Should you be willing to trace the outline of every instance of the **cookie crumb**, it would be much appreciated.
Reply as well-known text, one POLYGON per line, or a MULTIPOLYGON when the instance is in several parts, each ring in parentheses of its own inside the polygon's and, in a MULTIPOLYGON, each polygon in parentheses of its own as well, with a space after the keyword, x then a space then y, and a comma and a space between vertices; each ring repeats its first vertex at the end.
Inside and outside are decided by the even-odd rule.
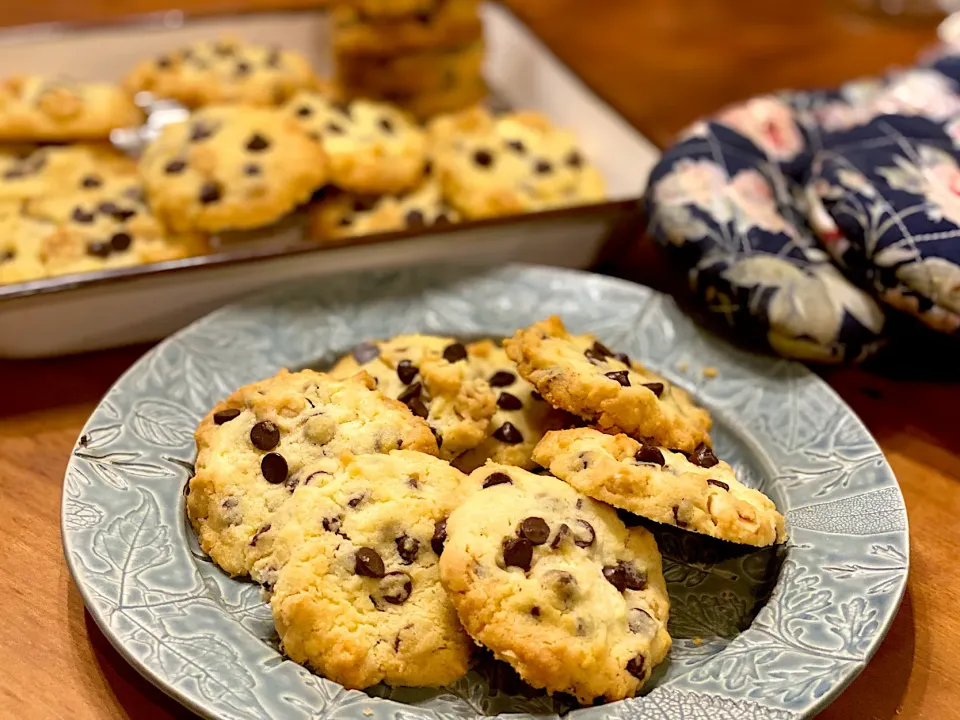
POLYGON ((681 361, 677 363, 677 367, 681 372, 685 372, 688 370, 689 366, 687 362, 685 361, 681 361))
POLYGON ((703 368, 703 375, 708 378, 715 378, 719 373, 718 369, 712 366, 708 366, 703 368))
POLYGON ((368 707, 363 709, 362 713, 365 717, 369 717, 373 716, 374 712, 371 708, 368 707))
POLYGON ((698 647, 703 644, 703 639, 699 637, 696 637, 692 639, 692 641, 693 645, 698 647))

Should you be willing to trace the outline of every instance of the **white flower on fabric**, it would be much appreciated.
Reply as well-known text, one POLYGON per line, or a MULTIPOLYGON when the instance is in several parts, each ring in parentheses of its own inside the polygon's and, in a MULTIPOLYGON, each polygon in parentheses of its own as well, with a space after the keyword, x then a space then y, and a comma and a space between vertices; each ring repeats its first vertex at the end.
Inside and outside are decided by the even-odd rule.
POLYGON ((839 168, 836 173, 838 182, 844 187, 854 191, 866 197, 875 198, 877 194, 875 187, 861 172, 851 168, 839 168))
POLYGON ((793 160, 803 149, 804 141, 791 108, 783 101, 770 95, 749 100, 722 110, 713 118, 716 122, 726 125, 747 137, 763 151, 770 160, 781 162, 793 160))
POLYGON ((879 168, 878 172, 892 188, 923 196, 927 202, 927 216, 934 220, 947 220, 960 226, 960 169, 952 155, 932 146, 922 145, 918 149, 920 165, 916 165, 899 156, 895 158, 896 167, 879 168))
POLYGON ((812 115, 815 122, 825 130, 831 132, 845 130, 868 121, 872 117, 867 106, 852 105, 842 101, 829 101, 818 106, 812 110, 812 115))
POLYGON ((898 278, 911 289, 932 301, 935 305, 955 313, 960 313, 960 266, 940 257, 928 257, 921 260, 900 266, 896 272, 898 278))
POLYGON ((822 198, 826 197, 835 199, 843 194, 842 189, 832 186, 820 177, 806 187, 807 199, 807 218, 810 226, 830 254, 837 259, 841 259, 850 247, 850 243, 823 204, 822 198))
POLYGON ((896 76, 892 81, 870 104, 870 109, 873 116, 883 114, 920 115, 941 121, 960 111, 960 96, 955 83, 943 74, 931 69, 914 69, 896 76))
POLYGON ((797 232, 795 227, 782 216, 776 204, 773 192, 769 182, 760 172, 754 169, 748 169, 737 173, 729 184, 727 191, 731 201, 737 210, 738 230, 742 232, 754 226, 772 232, 795 236, 797 232))
POLYGON ((956 118, 946 123, 943 128, 945 133, 951 140, 955 148, 960 147, 960 118, 956 118))

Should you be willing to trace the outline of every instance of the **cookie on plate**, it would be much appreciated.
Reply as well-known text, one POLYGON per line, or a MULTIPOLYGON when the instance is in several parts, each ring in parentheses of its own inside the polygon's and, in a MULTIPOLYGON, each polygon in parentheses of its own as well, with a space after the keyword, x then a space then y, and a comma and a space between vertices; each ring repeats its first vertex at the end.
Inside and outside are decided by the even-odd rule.
POLYGON ((312 206, 310 216, 311 237, 324 243, 362 235, 448 224, 459 220, 459 215, 443 201, 439 183, 434 180, 428 180, 419 187, 403 195, 368 196, 332 191, 312 206))
POLYGON ((202 547, 220 567, 232 575, 247 574, 251 541, 273 512, 287 500, 298 485, 321 481, 319 464, 329 473, 338 467, 344 454, 384 453, 396 449, 408 449, 437 454, 436 441, 425 422, 411 414, 407 408, 376 391, 373 379, 363 373, 342 381, 309 370, 293 373, 284 370, 270 378, 241 388, 217 405, 201 422, 195 434, 198 450, 195 476, 190 480, 187 510, 202 547), (316 465, 317 469, 306 475, 303 468, 316 465))
POLYGON ((339 56, 358 55, 390 56, 430 49, 463 46, 482 37, 482 24, 479 16, 477 0, 446 0, 425 12, 392 18, 375 18, 361 14, 357 9, 349 6, 336 6, 331 10, 334 24, 332 40, 335 53, 339 56))
POLYGON ((351 457, 321 483, 298 487, 292 498, 258 534, 257 549, 263 546, 263 556, 254 567, 254 574, 273 580, 271 606, 285 655, 348 688, 365 688, 380 682, 403 686, 441 686, 457 680, 467 672, 473 644, 460 625, 457 616, 439 581, 438 561, 446 518, 461 500, 466 478, 447 463, 419 452, 399 450, 388 454, 351 457))
POLYGON ((419 185, 423 179, 426 165, 426 140, 422 131, 401 111, 383 103, 360 100, 341 102, 314 92, 303 92, 295 96, 285 107, 285 113, 322 144, 328 158, 330 183, 342 189, 362 194, 399 193, 419 185))
POLYGON ((655 445, 691 452, 700 444, 710 445, 708 432, 712 423, 708 413, 694 404, 686 392, 622 354, 611 351, 590 334, 570 335, 558 317, 554 316, 517 332, 503 344, 509 357, 517 364, 519 373, 533 385, 541 395, 553 405, 596 423, 602 430, 618 430, 655 445))
POLYGON ((515 366, 500 346, 490 340, 482 340, 467 345, 469 363, 477 375, 487 381, 496 395, 497 408, 489 424, 488 435, 479 445, 458 457, 454 462, 455 466, 469 473, 487 461, 533 469, 538 466, 532 457, 533 450, 546 431, 569 427, 581 419, 551 407, 534 389, 532 385, 518 375, 515 366))
POLYGON ((96 191, 106 180, 114 178, 130 178, 136 176, 136 162, 106 145, 92 144, 77 144, 65 146, 59 146, 8 148, 0 149, 0 201, 46 197, 77 192, 83 193, 96 191))
POLYGON ((113 129, 140 125, 143 119, 142 113, 120 87, 107 83, 80 82, 36 76, 16 76, 0 81, 0 141, 57 142, 107 140, 113 129))
POLYGON ((50 232, 49 224, 23 215, 20 203, 16 201, 0 200, 0 285, 34 280, 45 277, 47 273, 41 258, 41 245, 50 232))
POLYGON ((786 538, 784 519, 771 500, 758 490, 748 488, 738 481, 731 466, 717 459, 709 448, 700 445, 690 456, 653 445, 645 445, 623 434, 612 436, 590 428, 549 431, 534 451, 533 458, 552 473, 588 496, 653 520, 732 542, 760 546, 783 542, 786 538))
POLYGON ((214 41, 202 41, 142 62, 126 77, 125 86, 132 93, 146 91, 157 97, 173 99, 190 108, 221 104, 239 104, 265 107, 281 105, 299 90, 316 87, 318 80, 307 59, 298 53, 277 47, 267 47, 242 41, 236 38, 224 37, 214 41))
POLYGON ((446 541, 440 561, 440 577, 467 632, 535 687, 572 694, 585 704, 600 696, 611 701, 634 696, 667 653, 672 642, 666 630, 669 602, 654 536, 642 528, 627 529, 611 508, 586 497, 558 479, 503 465, 489 464, 473 472, 468 480, 477 490, 451 514, 446 525, 446 541))
MULTIPOLYGON (((604 183, 599 171, 585 158, 571 133, 553 127, 543 115, 530 112, 511 113, 494 119, 489 130, 483 130, 485 123, 478 121, 478 110, 471 108, 467 117, 478 129, 474 132, 451 137, 436 155, 439 174, 446 194, 452 204, 468 218, 479 218, 537 211, 603 201, 604 183)), ((445 122, 457 127, 457 118, 445 122)), ((433 135, 444 135, 435 129, 433 135)))
POLYGON ((453 84, 437 90, 418 92, 401 92, 397 91, 379 92, 355 88, 352 95, 360 97, 376 97, 381 100, 395 104, 418 120, 424 122, 444 114, 458 112, 471 107, 481 102, 487 97, 489 90, 483 78, 479 76, 458 77, 453 84))
POLYGON ((349 55, 337 57, 337 82, 350 94, 352 88, 374 92, 423 93, 441 92, 458 87, 481 76, 481 70, 484 57, 484 46, 481 40, 466 46, 391 56, 356 57, 349 55))
POLYGON ((496 409, 494 393, 484 378, 479 377, 470 363, 465 345, 451 338, 421 335, 401 335, 386 341, 363 343, 338 362, 330 373, 336 377, 348 377, 362 369, 374 377, 381 392, 406 404, 415 415, 425 419, 437 437, 440 457, 449 460, 478 445, 486 438, 490 420, 496 409))
POLYGON ((201 109, 184 122, 167 125, 145 151, 140 166, 151 207, 161 220, 177 232, 194 230, 210 232, 260 227, 274 222, 308 199, 327 179, 327 162, 321 145, 301 131, 298 125, 280 111, 240 106, 218 106, 201 109))

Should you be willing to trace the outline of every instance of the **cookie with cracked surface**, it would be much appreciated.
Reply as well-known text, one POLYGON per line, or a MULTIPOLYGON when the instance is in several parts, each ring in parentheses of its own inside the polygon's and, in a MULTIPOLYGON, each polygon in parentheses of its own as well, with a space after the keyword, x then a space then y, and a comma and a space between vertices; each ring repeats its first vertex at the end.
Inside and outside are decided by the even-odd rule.
POLYGON ((0 149, 0 201, 50 197, 70 193, 93 193, 108 180, 118 179, 127 180, 136 177, 136 162, 106 145, 81 143, 67 146, 25 147, 0 149))
MULTIPOLYGON (((453 137, 437 155, 437 166, 444 190, 451 203, 467 217, 479 218, 538 211, 603 201, 604 197, 604 182, 598 170, 588 161, 571 133, 554 127, 543 115, 530 112, 517 112, 494 118, 491 129, 483 130, 483 123, 477 123, 477 131, 453 137)), ((471 108, 470 115, 476 117, 477 111, 471 108)))
POLYGON ((370 196, 334 192, 324 197, 311 207, 310 219, 311 237, 324 242, 333 242, 347 238, 368 234, 390 232, 405 229, 416 229, 459 221, 459 215, 443 201, 439 183, 434 180, 428 180, 419 187, 403 195, 370 196))
POLYGON ((447 463, 422 453, 401 450, 382 455, 353 456, 321 484, 302 485, 259 535, 262 556, 254 566, 254 575, 272 582, 271 606, 285 654, 348 688, 364 688, 380 682, 405 686, 441 686, 462 677, 468 669, 472 646, 439 582, 438 560, 445 520, 461 499, 466 478, 447 463))
POLYGON ((193 230, 209 232, 260 227, 278 220, 310 197, 327 179, 327 162, 321 145, 301 131, 298 125, 280 111, 240 106, 212 106, 196 112, 186 121, 165 126, 156 140, 147 147, 140 162, 140 167, 151 206, 158 217, 174 230, 182 232, 193 230))
POLYGON ((335 53, 340 56, 391 56, 431 49, 463 46, 481 38, 483 30, 479 14, 477 0, 446 0, 431 11, 392 18, 388 17, 374 18, 362 14, 355 8, 347 6, 335 6, 331 12, 334 25, 332 40, 335 53))
POLYGON ((496 410, 495 395, 486 380, 478 376, 470 363, 465 345, 451 338, 422 335, 401 335, 386 341, 363 343, 338 362, 330 373, 336 377, 348 377, 362 368, 376 379, 379 389, 388 396, 406 404, 414 414, 427 420, 437 437, 441 458, 450 460, 481 443, 486 437, 490 420, 496 410))
POLYGON ((497 408, 489 424, 487 437, 479 445, 459 456, 454 462, 455 466, 466 472, 470 472, 488 461, 532 469, 538 467, 532 456, 533 449, 547 431, 571 426, 580 420, 566 412, 553 408, 537 394, 532 385, 518 375, 515 366, 500 346, 490 340, 482 340, 467 345, 469 362, 478 376, 486 380, 496 395, 497 408))
POLYGON ((319 82, 308 60, 297 52, 249 43, 230 37, 224 37, 217 40, 199 42, 142 62, 134 68, 125 80, 125 87, 132 93, 146 91, 159 98, 173 99, 190 108, 221 104, 237 104, 262 107, 279 106, 300 90, 316 87, 319 82))
POLYGON ((397 56, 377 56, 361 57, 346 55, 337 57, 337 82, 350 93, 350 87, 374 92, 422 93, 441 92, 458 87, 481 76, 485 48, 481 40, 465 46, 404 54, 397 56))
POLYGON ((376 391, 373 379, 363 373, 339 382, 328 375, 311 371, 290 373, 285 370, 270 378, 241 388, 217 405, 201 422, 195 434, 198 450, 195 475, 190 482, 186 508, 202 547, 220 567, 232 575, 248 574, 251 542, 275 510, 285 503, 298 485, 319 482, 325 477, 319 470, 334 471, 348 454, 385 453, 395 449, 408 449, 437 454, 436 442, 426 423, 412 415, 406 407, 376 391), (306 466, 317 466, 310 474, 303 473, 306 466))
POLYGON ((700 445, 690 456, 653 445, 644 445, 623 434, 612 436, 590 428, 548 432, 534 451, 533 457, 552 473, 588 496, 653 520, 728 541, 756 546, 765 546, 786 541, 784 519, 771 500, 758 490, 748 488, 738 481, 731 466, 717 459, 709 448, 700 445))
POLYGON ((121 88, 110 83, 80 82, 37 76, 16 76, 0 81, 0 141, 58 142, 108 140, 112 129, 139 126, 143 120, 142 113, 121 88))
POLYGON ((490 463, 471 474, 468 480, 476 490, 451 514, 446 526, 447 539, 440 561, 440 577, 468 634, 514 668, 529 684, 554 692, 569 692, 586 704, 601 696, 610 701, 634 696, 668 652, 671 641, 666 629, 669 603, 654 536, 642 528, 626 528, 612 508, 587 498, 557 478, 490 463))
POLYGON ((301 92, 284 107, 285 114, 294 120, 302 129, 320 142, 329 160, 329 182, 342 189, 363 194, 399 193, 417 186, 423 179, 427 160, 425 135, 405 113, 387 104, 364 100, 338 101, 316 92, 301 92))
POLYGON ((686 392, 621 353, 614 353, 590 334, 570 335, 558 317, 554 316, 517 332, 504 346, 509 357, 517 364, 519 373, 534 385, 538 392, 552 404, 596 423, 602 430, 621 431, 652 444, 691 452, 701 443, 709 445, 709 431, 712 421, 708 413, 694 404, 686 392))
POLYGON ((458 112, 471 107, 483 101, 490 93, 483 77, 476 75, 458 78, 455 84, 437 90, 418 92, 383 91, 379 92, 363 88, 345 88, 344 91, 356 97, 371 97, 397 105, 419 121, 424 122, 444 114, 458 112))

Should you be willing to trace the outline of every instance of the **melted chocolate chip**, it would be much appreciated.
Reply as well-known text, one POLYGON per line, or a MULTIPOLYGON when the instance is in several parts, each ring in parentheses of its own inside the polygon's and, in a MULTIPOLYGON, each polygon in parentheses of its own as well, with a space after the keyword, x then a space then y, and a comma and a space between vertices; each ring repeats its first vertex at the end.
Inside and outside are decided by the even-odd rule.
POLYGON ((243 171, 244 175, 249 176, 257 176, 261 175, 262 171, 261 167, 256 163, 248 163, 243 166, 243 171))
POLYGON ((679 519, 678 513, 679 511, 679 506, 674 506, 672 509, 674 520, 677 526, 683 528, 687 526, 686 522, 679 519))
POLYGON ((166 56, 161 56, 156 59, 156 63, 157 67, 161 69, 165 69, 170 67, 172 63, 170 58, 166 56))
POLYGON ((394 131, 394 127, 392 122, 387 118, 381 118, 378 123, 378 126, 386 133, 391 135, 394 131))
POLYGON ((573 168, 580 168, 583 163, 583 159, 579 152, 575 151, 571 151, 566 158, 566 164, 573 168))
POLYGON ((136 215, 136 210, 129 208, 118 208, 112 213, 112 217, 119 222, 124 222, 136 215))
POLYGON ((619 564, 623 567, 626 584, 627 589, 636 590, 642 590, 646 588, 647 582, 647 576, 645 571, 640 570, 631 562, 622 562, 619 564))
POLYGON ((645 660, 643 655, 638 655, 626 663, 626 671, 642 680, 645 678, 645 674, 644 670, 645 664, 645 660))
POLYGON ((521 400, 515 396, 507 392, 502 392, 497 399, 497 404, 501 409, 508 410, 520 410, 523 406, 521 400))
POLYGON ((523 442, 523 437, 521 432, 510 422, 506 422, 491 434, 495 439, 508 444, 518 444, 523 442))
POLYGON ((106 258, 110 255, 112 248, 108 242, 91 242, 87 244, 86 251, 90 256, 101 258, 106 258))
POLYGON ((652 617, 645 611, 639 608, 630 608, 627 613, 628 627, 631 633, 639 634, 654 635, 656 624, 652 617))
POLYGON ((388 603, 396 605, 404 603, 410 596, 412 592, 412 579, 406 572, 398 571, 393 571, 384 575, 379 587, 379 596, 388 603))
POLYGON ((74 208, 72 215, 72 219, 76 222, 84 224, 90 223, 94 221, 94 214, 86 211, 79 206, 74 208))
MULTIPOLYGON (((420 397, 422 390, 422 385, 419 381, 411 384, 397 397, 399 401, 409 406, 410 402, 420 397)), ((398 376, 399 374, 399 367, 398 369, 398 376)))
POLYGON ((551 163, 545 160, 538 160, 535 164, 534 169, 537 174, 548 174, 553 171, 553 167, 551 163))
POLYGON ((506 473, 500 472, 494 472, 487 476, 483 481, 482 486, 484 489, 502 484, 512 484, 512 479, 506 473))
POLYGON ((617 382, 624 387, 630 387, 630 383, 628 371, 624 370, 616 371, 605 373, 606 377, 617 382))
POLYGON ((591 524, 584 520, 576 520, 577 527, 573 529, 574 539, 574 543, 579 547, 589 547, 595 542, 596 536, 595 530, 591 524))
POLYGON ((265 479, 272 484, 278 484, 282 483, 287 479, 288 473, 288 464, 281 454, 271 452, 265 455, 261 461, 261 471, 265 479))
POLYGON ((467 359, 467 351, 465 346, 461 343, 452 343, 443 350, 443 358, 448 362, 452 363, 467 359))
POLYGON ((549 537, 550 533, 549 525, 542 518, 533 516, 534 517, 528 517, 521 521, 518 530, 519 536, 528 540, 534 545, 541 545, 545 543, 549 537))
POLYGON ((86 175, 81 181, 81 186, 84 188, 97 188, 102 186, 102 180, 98 176, 90 175, 86 175))
POLYGON ((402 535, 395 540, 398 553, 405 564, 411 564, 416 557, 419 551, 420 545, 419 541, 415 538, 406 535, 402 535))
POLYGON ((535 391, 531 391, 531 397, 536 401, 542 402, 543 401, 543 397, 539 393, 535 391))
POLYGON ((418 417, 425 419, 429 416, 429 410, 420 398, 413 398, 407 403, 406 403, 411 412, 418 417))
POLYGON ((576 579, 571 573, 561 570, 550 570, 544 576, 544 582, 547 584, 564 606, 568 606, 579 596, 579 586, 576 579))
POLYGON ((564 523, 559 526, 557 533, 550 545, 551 549, 556 549, 560 547, 565 538, 572 534, 568 525, 564 523))
POLYGON ((251 429, 249 435, 252 444, 258 449, 264 451, 268 451, 273 449, 279 444, 280 438, 280 432, 276 425, 269 421, 262 421, 255 424, 251 429))
POLYGON ((98 204, 98 211, 102 214, 112 216, 120 210, 120 209, 115 203, 108 201, 98 204))
POLYGON ((655 394, 657 398, 660 398, 663 392, 664 388, 663 383, 646 383, 642 385, 650 390, 655 394))
POLYGON ((484 167, 490 167, 493 163, 494 157, 489 151, 483 150, 478 150, 474 152, 473 157, 474 162, 479 166, 484 167))
POLYGON ((16 257, 16 253, 12 250, 6 249, 0 252, 0 262, 4 262, 12 260, 16 257))
POLYGON ((708 485, 712 485, 720 488, 726 491, 729 491, 729 485, 726 483, 718 480, 712 479, 707 479, 708 485))
POLYGON ((246 144, 246 149, 251 152, 259 152, 268 149, 270 146, 270 142, 266 137, 259 133, 254 133, 250 138, 246 144))
POLYGON ((491 387, 503 387, 508 386, 515 382, 516 378, 516 375, 509 371, 501 370, 496 372, 489 378, 488 382, 491 387))
POLYGON ((236 408, 229 408, 216 412, 213 417, 214 423, 219 426, 224 424, 236 418, 241 414, 241 410, 236 408))
POLYGON ((699 467, 708 468, 715 466, 719 462, 712 450, 703 443, 700 443, 689 457, 691 463, 699 467))
POLYGON ((659 448, 651 445, 642 445, 635 455, 635 460, 638 462, 655 464, 662 467, 666 464, 662 453, 659 448))
POLYGON ((404 359, 399 362, 397 368, 397 375, 401 382, 409 385, 417 375, 419 371, 417 367, 410 360, 404 359))
POLYGON ((311 116, 313 113, 313 109, 307 105, 303 105, 298 107, 296 111, 297 116, 305 118, 311 116))
POLYGON ((347 503, 350 508, 355 508, 359 506, 367 497, 365 493, 361 493, 350 498, 347 503))
POLYGON ((113 251, 121 252, 127 250, 130 246, 132 242, 131 236, 125 232, 119 232, 112 235, 110 240, 110 244, 113 251))
POLYGON ((373 548, 365 547, 360 547, 355 554, 355 565, 354 570, 355 574, 366 577, 375 578, 383 578, 385 574, 385 569, 383 561, 379 554, 373 548))
POLYGON ((244 61, 242 61, 237 63, 235 67, 235 72, 237 76, 244 76, 248 74, 251 70, 250 64, 244 61))
POLYGON ((167 163, 164 168, 164 172, 167 174, 178 174, 182 172, 186 169, 187 165, 186 161, 179 159, 175 159, 167 163))
POLYGON ((201 188, 199 196, 199 199, 202 204, 211 204, 219 201, 222 196, 222 191, 220 185, 213 181, 207 181, 201 188))
POLYGON ((611 357, 615 354, 609 348, 599 341, 595 341, 591 349, 596 356, 603 358, 611 357))
POLYGON ((623 592, 626 588, 626 580, 623 568, 619 564, 615 566, 603 566, 602 573, 605 579, 616 588, 619 592, 623 592))
POLYGON ((509 140, 504 144, 509 148, 517 153, 522 155, 526 152, 526 148, 523 142, 519 140, 509 140))
POLYGON ((437 522, 431 540, 431 547, 435 554, 440 555, 442 554, 447 537, 447 519, 445 518, 437 522))
POLYGON ((529 611, 532 617, 540 617, 541 613, 541 610, 539 606, 534 606, 529 611))
POLYGON ((526 571, 530 569, 532 561, 533 545, 529 540, 522 538, 506 538, 502 544, 502 549, 504 565, 508 567, 518 567, 526 571))
POLYGON ((342 518, 338 516, 332 517, 323 518, 322 522, 322 526, 325 531, 339 534, 342 526, 342 518))
POLYGON ((404 219, 407 227, 417 228, 425 226, 426 222, 426 219, 422 211, 416 209, 412 209, 406 213, 404 219))
POLYGON ((363 364, 371 361, 379 356, 380 352, 378 347, 374 344, 370 342, 365 342, 358 345, 353 349, 352 353, 357 362, 363 364))
POLYGON ((202 122, 197 122, 192 126, 190 136, 190 141, 198 142, 209 138, 215 133, 215 128, 202 122))
POLYGON ((439 431, 434 427, 430 425, 430 429, 434 436, 438 445, 438 449, 442 448, 443 442, 443 438, 439 431))
POLYGON ((344 128, 340 125, 334 122, 327 122, 325 126, 325 130, 328 134, 335 135, 341 135, 345 133, 344 128))
POLYGON ((250 541, 250 546, 254 546, 257 542, 260 536, 267 532, 271 529, 271 524, 267 523, 258 529, 253 536, 250 541))

